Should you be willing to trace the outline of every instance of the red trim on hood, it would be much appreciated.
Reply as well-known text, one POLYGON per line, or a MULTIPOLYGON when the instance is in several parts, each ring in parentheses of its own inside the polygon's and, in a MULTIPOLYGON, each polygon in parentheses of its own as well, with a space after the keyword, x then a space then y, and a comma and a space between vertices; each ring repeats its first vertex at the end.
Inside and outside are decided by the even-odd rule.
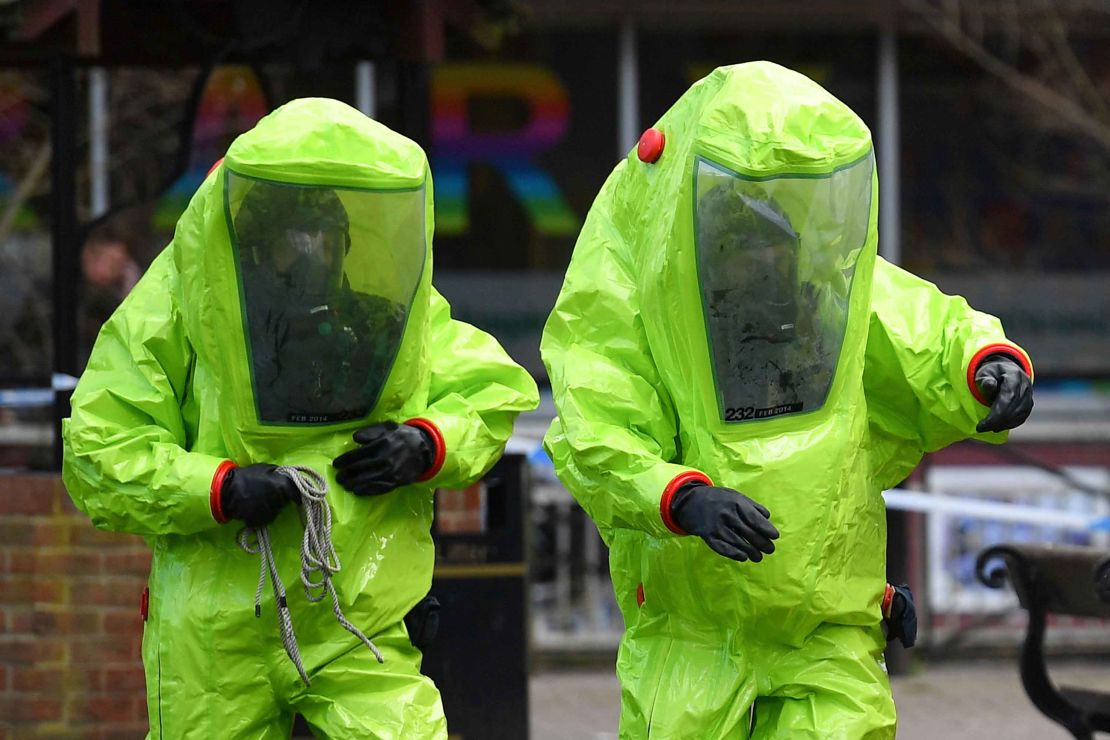
POLYGON ((655 163, 661 156, 665 148, 665 136, 663 132, 655 128, 649 128, 642 133, 638 142, 637 149, 637 155, 640 160, 646 163, 651 164, 655 163))

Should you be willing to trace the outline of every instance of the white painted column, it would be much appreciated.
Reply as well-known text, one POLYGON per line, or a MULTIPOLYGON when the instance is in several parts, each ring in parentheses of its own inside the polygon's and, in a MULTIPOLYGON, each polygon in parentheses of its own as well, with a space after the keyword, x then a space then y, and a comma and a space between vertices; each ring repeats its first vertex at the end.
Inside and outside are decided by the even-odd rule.
POLYGON ((375 64, 371 61, 361 61, 356 64, 356 107, 367 116, 372 118, 376 116, 377 95, 375 70, 375 64))
POLYGON ((897 41, 897 29, 893 19, 881 28, 880 32, 877 65, 878 69, 877 97, 878 101, 878 134, 879 220, 879 250, 881 255, 894 264, 901 263, 900 142, 900 131, 897 41))
POLYGON ((109 145, 108 82, 106 70, 102 68, 90 68, 89 73, 89 126, 90 218, 94 219, 106 212, 110 205, 110 183, 108 153, 109 145))
POLYGON ((635 24, 629 16, 622 20, 619 32, 618 89, 618 159, 625 157, 628 152, 637 142, 642 132, 639 117, 638 54, 637 34, 635 24))

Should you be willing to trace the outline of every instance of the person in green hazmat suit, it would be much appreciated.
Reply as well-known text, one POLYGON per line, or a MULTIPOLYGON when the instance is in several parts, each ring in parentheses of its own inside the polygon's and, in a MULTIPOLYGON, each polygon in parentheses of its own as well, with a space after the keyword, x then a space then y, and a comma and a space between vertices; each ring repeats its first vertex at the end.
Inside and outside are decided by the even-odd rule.
POLYGON ((71 417, 64 424, 64 481, 75 502, 99 528, 141 534, 153 550, 143 648, 151 737, 263 738, 288 736, 294 713, 300 713, 319 736, 342 738, 445 738, 446 726, 438 690, 420 671, 420 654, 407 633, 404 618, 429 590, 434 559, 430 531, 435 487, 463 487, 481 476, 500 456, 517 414, 538 405, 535 383, 490 336, 451 317, 448 303, 432 286, 432 184, 426 156, 418 145, 338 101, 308 98, 283 105, 239 137, 193 197, 170 243, 104 327, 73 396, 71 417), (241 527, 265 528, 277 573, 285 583, 297 583, 302 567, 302 538, 310 501, 286 467, 299 466, 321 475, 330 512, 330 537, 341 566, 330 574, 336 604, 312 604, 296 590, 251 606, 261 589, 258 539, 238 537, 241 527), (287 656, 274 615, 290 615, 305 677, 287 656), (375 644, 381 663, 336 618, 341 615, 375 644))
POLYGON ((718 68, 684 94, 611 174, 589 212, 541 344, 558 414, 544 440, 557 474, 596 523, 610 550, 611 577, 626 625, 616 664, 622 687, 621 738, 893 738, 895 713, 882 655, 888 637, 912 643, 916 627, 909 591, 886 584, 884 488, 901 482, 925 453, 973 435, 997 443, 1030 413, 1032 369, 1025 351, 1006 339, 999 322, 877 256, 877 183, 870 131, 850 109, 806 77, 769 62, 718 68))

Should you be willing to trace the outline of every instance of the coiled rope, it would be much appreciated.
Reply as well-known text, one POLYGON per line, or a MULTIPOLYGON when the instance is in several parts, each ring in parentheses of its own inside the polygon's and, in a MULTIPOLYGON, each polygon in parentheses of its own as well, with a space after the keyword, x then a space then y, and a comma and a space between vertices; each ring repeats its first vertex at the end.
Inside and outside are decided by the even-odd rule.
MULTIPOLYGON (((341 610, 336 592, 331 579, 342 567, 331 539, 332 519, 331 510, 326 501, 327 485, 323 477, 312 468, 297 466, 280 466, 277 470, 293 480, 299 491, 304 533, 301 551, 301 579, 307 600, 316 603, 330 595, 335 616, 340 625, 357 637, 368 647, 380 663, 385 662, 382 654, 372 641, 347 619, 341 610)), ((277 569, 269 533, 266 527, 258 528, 244 527, 237 535, 239 545, 247 553, 260 555, 260 573, 255 600, 255 616, 261 617, 261 596, 268 573, 277 606, 279 629, 284 647, 306 686, 311 685, 303 665, 287 601, 286 591, 277 569)))

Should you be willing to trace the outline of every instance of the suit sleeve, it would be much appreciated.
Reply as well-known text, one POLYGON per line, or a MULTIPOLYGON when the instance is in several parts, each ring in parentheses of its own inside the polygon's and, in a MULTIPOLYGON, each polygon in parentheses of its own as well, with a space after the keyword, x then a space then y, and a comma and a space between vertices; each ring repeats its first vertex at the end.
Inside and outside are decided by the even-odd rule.
POLYGON ((983 358, 993 354, 1008 354, 1032 376, 1032 365, 1024 350, 1007 339, 998 318, 971 309, 962 297, 945 295, 934 285, 879 258, 876 262, 864 378, 872 431, 883 451, 877 463, 887 486, 897 482, 914 467, 922 455, 969 437, 1000 444, 1008 437, 1005 433, 975 433, 976 424, 987 414, 988 406, 974 383, 974 373, 983 358))
POLYGON ((63 480, 73 501, 98 528, 144 535, 193 533, 218 526, 210 506, 210 491, 214 473, 223 459, 190 451, 180 405, 189 387, 193 353, 185 335, 177 303, 177 277, 168 248, 160 255, 102 329, 71 400, 71 416, 63 422, 63 480))
POLYGON ((557 303, 545 327, 541 348, 558 414, 545 438, 545 447, 553 461, 557 475, 601 529, 626 528, 661 536, 683 533, 670 518, 669 499, 682 483, 692 480, 709 481, 705 474, 676 463, 676 413, 651 355, 641 318, 638 290, 621 237, 597 199, 583 227, 557 303))
POLYGON ((500 458, 518 413, 535 409, 538 405, 538 392, 535 382, 524 368, 515 363, 492 336, 468 324, 451 318, 449 303, 434 288, 432 292, 430 348, 431 376, 429 406, 422 416, 408 422, 429 432, 436 441, 436 459, 425 479, 437 486, 457 488, 468 485, 481 477, 500 458))

